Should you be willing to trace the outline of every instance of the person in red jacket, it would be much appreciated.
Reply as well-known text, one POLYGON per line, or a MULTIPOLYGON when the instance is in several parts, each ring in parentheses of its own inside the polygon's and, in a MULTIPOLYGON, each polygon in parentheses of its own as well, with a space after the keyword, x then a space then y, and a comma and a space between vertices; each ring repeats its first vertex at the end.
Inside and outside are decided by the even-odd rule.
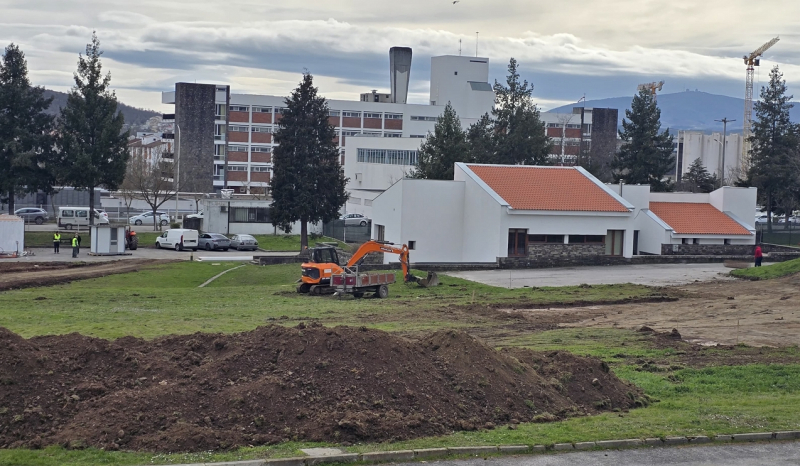
POLYGON ((763 256, 761 247, 758 244, 755 248, 754 256, 755 258, 755 267, 760 267, 762 263, 762 260, 763 256))

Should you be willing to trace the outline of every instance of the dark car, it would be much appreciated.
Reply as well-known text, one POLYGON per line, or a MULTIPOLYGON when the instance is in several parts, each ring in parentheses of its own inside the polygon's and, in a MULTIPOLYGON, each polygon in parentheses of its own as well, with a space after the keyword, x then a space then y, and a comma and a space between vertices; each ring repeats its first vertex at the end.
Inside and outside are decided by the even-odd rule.
POLYGON ((15 210, 15 215, 22 217, 25 222, 33 222, 40 225, 49 220, 49 215, 46 210, 39 208, 23 208, 15 210))
POLYGON ((212 233, 204 233, 199 235, 198 244, 198 248, 209 250, 215 250, 219 249, 226 251, 231 247, 231 240, 222 234, 212 233))
POLYGON ((258 243, 254 237, 250 235, 246 234, 236 234, 231 237, 230 243, 230 247, 239 250, 246 250, 250 249, 254 251, 258 249, 258 243))

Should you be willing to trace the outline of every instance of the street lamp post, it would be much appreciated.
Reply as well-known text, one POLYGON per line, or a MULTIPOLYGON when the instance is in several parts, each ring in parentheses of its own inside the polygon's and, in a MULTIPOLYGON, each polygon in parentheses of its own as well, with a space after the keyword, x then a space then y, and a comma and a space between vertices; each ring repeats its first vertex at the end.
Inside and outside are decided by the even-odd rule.
POLYGON ((181 133, 179 125, 175 122, 175 127, 177 131, 177 150, 175 150, 174 159, 174 186, 176 190, 175 197, 175 222, 177 222, 178 218, 179 186, 179 162, 181 146, 181 133))
POLYGON ((726 117, 715 121, 723 123, 722 154, 721 163, 721 169, 720 176, 721 186, 725 186, 725 156, 727 141, 727 122, 734 122, 737 120, 730 120, 726 117))

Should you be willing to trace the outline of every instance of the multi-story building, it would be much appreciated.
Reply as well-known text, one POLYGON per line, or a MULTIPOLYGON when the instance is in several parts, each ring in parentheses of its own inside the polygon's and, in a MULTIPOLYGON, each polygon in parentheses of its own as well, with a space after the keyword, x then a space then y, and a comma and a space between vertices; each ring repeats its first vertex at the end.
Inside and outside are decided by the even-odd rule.
MULTIPOLYGON (((202 192, 230 188, 242 193, 263 193, 269 185, 272 173, 272 152, 275 146, 272 136, 285 106, 285 96, 278 96, 232 93, 228 85, 176 83, 175 90, 162 93, 162 103, 175 104, 175 114, 164 115, 164 121, 174 122, 174 133, 165 137, 175 137, 178 176, 188 191, 202 192)), ((337 130, 336 142, 342 154, 341 162, 346 168, 352 161, 346 157, 346 148, 354 139, 381 138, 392 139, 400 147, 417 146, 434 126, 448 99, 458 112, 463 126, 467 127, 492 108, 495 94, 488 82, 488 58, 462 57, 433 57, 431 76, 431 105, 386 102, 380 94, 374 93, 377 98, 367 98, 359 101, 327 100, 330 111, 329 121, 337 130)), ((401 92, 407 92, 408 86, 401 83, 394 85, 401 92)), ((405 103, 406 94, 388 99, 405 103)), ((368 150, 368 142, 360 142, 359 146, 368 150)), ((401 78, 408 75, 407 70, 399 74, 401 78)))
POLYGON ((128 148, 131 158, 138 157, 144 157, 151 165, 161 161, 173 162, 173 139, 164 139, 162 133, 143 132, 139 132, 134 136, 128 139, 128 148))
POLYGON ((724 174, 724 179, 728 182, 739 176, 743 138, 741 133, 729 133, 724 138, 722 132, 704 133, 700 131, 679 131, 673 140, 674 154, 676 162, 676 181, 680 182, 684 174, 688 172, 689 168, 694 161, 699 159, 709 173, 719 178, 724 174), (725 146, 723 151, 723 139, 725 146))

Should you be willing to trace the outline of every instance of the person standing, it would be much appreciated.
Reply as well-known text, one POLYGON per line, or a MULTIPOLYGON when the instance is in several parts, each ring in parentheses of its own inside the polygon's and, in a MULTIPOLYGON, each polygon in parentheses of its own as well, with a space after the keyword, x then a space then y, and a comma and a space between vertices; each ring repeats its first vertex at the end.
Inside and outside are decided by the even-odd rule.
POLYGON ((755 267, 761 267, 762 263, 763 254, 760 245, 756 245, 754 254, 755 262, 755 267))
POLYGON ((53 239, 54 253, 59 255, 60 251, 60 243, 61 237, 60 232, 56 231, 54 234, 53 239))
POLYGON ((72 255, 73 259, 78 257, 79 249, 78 234, 76 233, 72 239, 72 247, 73 251, 72 255))

